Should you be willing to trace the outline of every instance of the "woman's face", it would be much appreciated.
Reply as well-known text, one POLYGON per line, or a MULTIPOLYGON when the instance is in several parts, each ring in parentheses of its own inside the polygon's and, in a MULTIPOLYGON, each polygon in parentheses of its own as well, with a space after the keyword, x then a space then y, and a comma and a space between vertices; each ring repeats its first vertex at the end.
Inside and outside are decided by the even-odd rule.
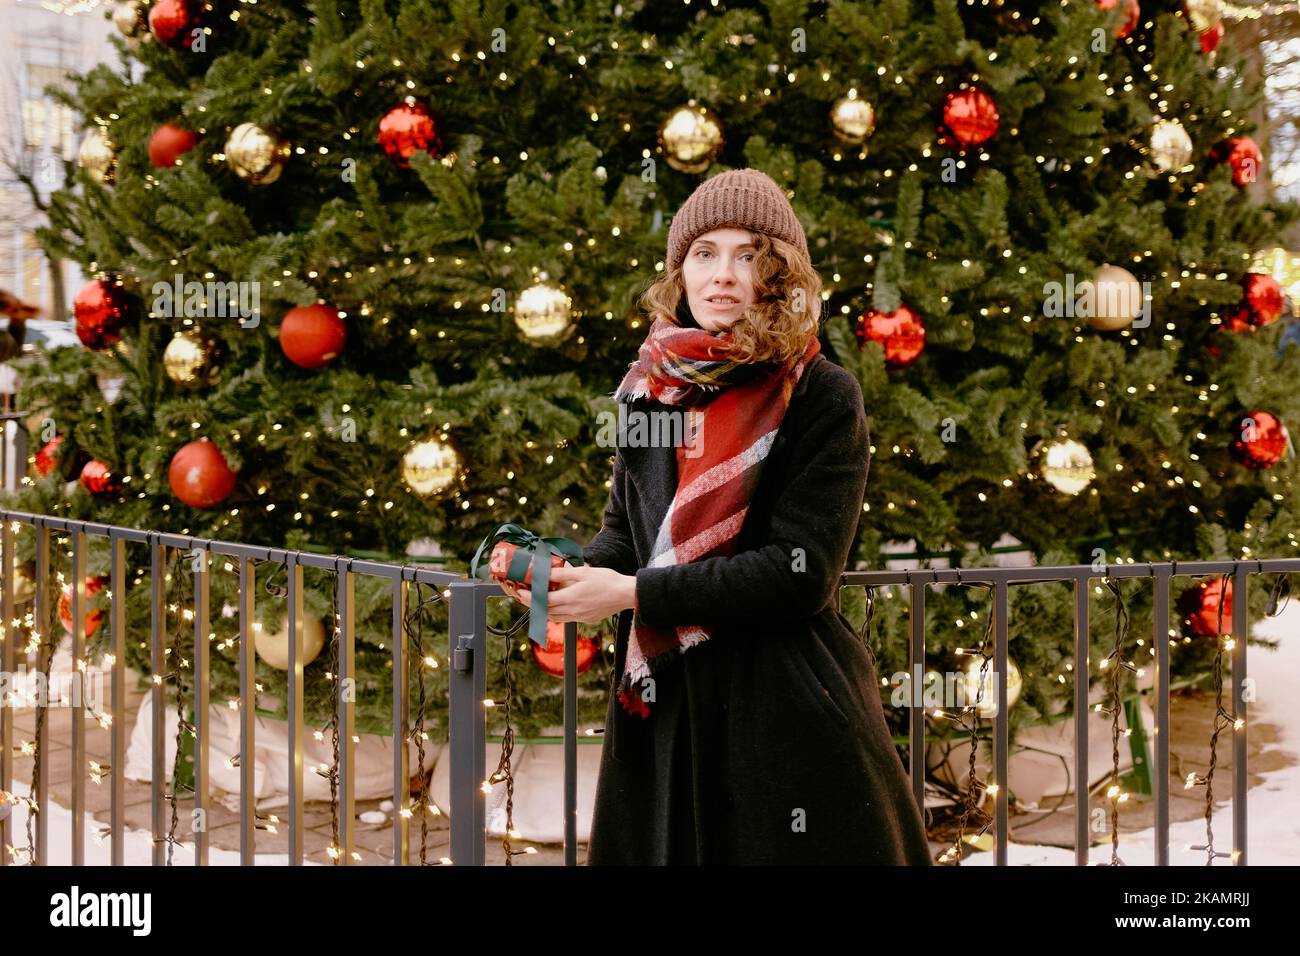
POLYGON ((682 277, 690 310, 700 327, 709 332, 721 332, 736 322, 754 301, 753 272, 757 252, 750 230, 732 227, 710 230, 694 239, 687 251, 682 266, 682 277))

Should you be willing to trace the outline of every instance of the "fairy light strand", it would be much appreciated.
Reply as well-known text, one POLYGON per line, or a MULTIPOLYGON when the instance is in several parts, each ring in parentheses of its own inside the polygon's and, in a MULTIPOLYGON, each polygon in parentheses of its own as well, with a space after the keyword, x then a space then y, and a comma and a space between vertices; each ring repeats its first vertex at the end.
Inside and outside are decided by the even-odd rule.
MULTIPOLYGON (((167 676, 172 679, 176 690, 175 697, 177 720, 173 763, 168 791, 171 815, 168 833, 165 838, 167 845, 167 866, 172 866, 174 850, 178 843, 176 836, 179 820, 177 800, 182 760, 182 744, 185 732, 190 731, 192 738, 197 739, 192 726, 185 719, 184 704, 187 691, 182 670, 187 664, 182 654, 182 642, 185 629, 185 610, 176 601, 175 591, 185 592, 181 585, 187 568, 191 567, 190 563, 179 556, 169 575, 170 590, 174 593, 169 594, 168 607, 175 606, 177 625, 172 646, 172 657, 171 668, 167 676)), ((193 788, 187 787, 188 792, 194 793, 193 788)))
MULTIPOLYGON (((33 748, 33 763, 28 802, 29 808, 26 821, 28 865, 36 866, 35 840, 33 831, 35 817, 43 811, 36 799, 43 769, 42 765, 43 749, 40 745, 48 704, 48 695, 39 695, 37 703, 33 748)), ((44 685, 48 688, 55 648, 51 636, 54 623, 53 602, 48 594, 45 602, 46 620, 36 622, 40 630, 32 635, 37 639, 44 685)))
MULTIPOLYGON (((1110 801, 1109 818, 1111 834, 1111 858, 1109 863, 1098 865, 1125 866, 1118 853, 1119 833, 1118 806, 1127 800, 1128 794, 1121 788, 1119 764, 1119 738, 1129 734, 1120 732, 1119 716, 1123 708, 1121 681, 1125 670, 1137 670, 1131 662, 1124 660, 1124 643, 1128 636, 1130 618, 1119 580, 1106 577, 1103 583, 1111 592, 1114 598, 1115 622, 1112 650, 1098 667, 1106 672, 1108 688, 1107 693, 1108 706, 1098 706, 1100 710, 1111 717, 1112 744, 1111 782, 1106 793, 1110 801)), ((1080 675, 1080 679, 1087 681, 1087 675, 1080 675)))
MULTIPOLYGON (((994 817, 976 806, 985 794, 991 795, 997 793, 997 783, 990 785, 980 779, 976 769, 976 759, 979 741, 980 712, 991 655, 987 650, 992 635, 993 617, 991 613, 987 617, 978 646, 974 651, 981 659, 974 704, 950 713, 940 708, 934 716, 950 719, 969 735, 968 784, 962 796, 962 811, 958 821, 958 830, 953 844, 940 855, 936 862, 940 864, 960 866, 964 853, 962 844, 965 840, 968 821, 974 816, 983 820, 972 838, 977 838, 988 832, 994 824, 994 817)), ((990 598, 994 590, 991 585, 961 582, 961 568, 956 568, 958 587, 982 588, 990 598)), ((959 648, 957 653, 962 654, 964 650, 959 648)))
MULTIPOLYGON (((339 777, 339 734, 337 696, 336 692, 335 706, 331 707, 327 726, 331 736, 332 764, 324 771, 316 771, 328 779, 330 786, 331 823, 332 841, 328 854, 334 866, 339 865, 343 850, 340 844, 340 805, 338 793, 339 777)), ((340 646, 338 587, 331 587, 332 600, 331 633, 329 652, 329 675, 337 690, 340 686, 338 674, 340 646)))
MULTIPOLYGON (((1204 775, 1190 774, 1186 786, 1205 786, 1205 804, 1206 840, 1204 844, 1188 846, 1191 851, 1203 850, 1206 854, 1206 866, 1213 866, 1215 858, 1235 858, 1235 853, 1215 851, 1212 821, 1213 807, 1213 781, 1217 765, 1217 744, 1221 730, 1236 725, 1236 718, 1223 707, 1223 662, 1224 652, 1235 648, 1235 642, 1243 635, 1229 635, 1225 641, 1223 630, 1223 617, 1224 607, 1227 602, 1230 576, 1227 572, 1219 578, 1218 607, 1216 633, 1216 652, 1213 664, 1213 680, 1215 687, 1215 709, 1214 724, 1210 739, 1210 754, 1207 771, 1204 775)), ((1245 596, 1233 594, 1235 600, 1244 600, 1245 596)))
MULTIPOLYGON (((531 609, 523 613, 505 630, 488 626, 489 633, 504 638, 505 646, 503 669, 506 696, 499 702, 494 700, 486 702, 488 706, 504 705, 502 744, 498 766, 484 783, 483 792, 487 795, 493 784, 504 780, 506 787, 506 818, 503 837, 503 846, 506 866, 513 866, 513 856, 537 853, 535 847, 528 846, 520 850, 513 849, 512 841, 519 837, 513 822, 513 797, 514 781, 512 767, 514 736, 512 716, 512 702, 514 697, 513 676, 510 663, 515 652, 514 636, 524 628, 530 620, 531 609)), ((528 649, 526 642, 521 649, 528 649)))

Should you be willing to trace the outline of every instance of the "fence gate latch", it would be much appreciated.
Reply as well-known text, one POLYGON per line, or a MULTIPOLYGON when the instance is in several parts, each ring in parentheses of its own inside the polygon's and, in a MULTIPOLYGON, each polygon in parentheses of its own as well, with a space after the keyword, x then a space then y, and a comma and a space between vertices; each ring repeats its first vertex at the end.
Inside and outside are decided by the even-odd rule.
POLYGON ((454 671, 462 673, 472 672, 472 644, 474 635, 470 634, 458 635, 457 644, 452 653, 452 666, 454 671))

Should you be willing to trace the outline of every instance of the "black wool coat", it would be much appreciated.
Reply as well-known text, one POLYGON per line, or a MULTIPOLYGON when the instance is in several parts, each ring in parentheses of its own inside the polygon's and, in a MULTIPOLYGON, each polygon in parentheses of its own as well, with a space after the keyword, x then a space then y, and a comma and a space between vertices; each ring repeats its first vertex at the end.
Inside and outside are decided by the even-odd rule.
MULTIPOLYGON (((648 719, 629 714, 611 692, 599 769, 588 864, 845 864, 930 865, 930 850, 908 778, 886 727, 873 660, 832 601, 857 533, 867 479, 870 440, 860 385, 849 372, 818 354, 804 371, 762 471, 733 555, 666 567, 646 568, 656 532, 678 485, 675 448, 618 448, 602 529, 584 550, 586 562, 636 576, 637 612, 652 625, 712 624, 716 634, 655 675, 655 696, 648 719)), ((614 681, 623 673, 633 610, 619 614, 614 681)), ((681 415, 681 410, 643 399, 631 409, 681 415)))

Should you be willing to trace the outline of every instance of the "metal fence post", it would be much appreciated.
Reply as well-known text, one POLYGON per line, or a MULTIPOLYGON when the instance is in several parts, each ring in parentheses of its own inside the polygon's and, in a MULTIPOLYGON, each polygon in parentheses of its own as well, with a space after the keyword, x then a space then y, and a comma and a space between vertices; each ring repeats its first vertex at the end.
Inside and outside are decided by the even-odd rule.
POLYGON ((1248 785, 1247 652, 1249 633, 1248 606, 1249 573, 1245 562, 1236 563, 1233 591, 1233 646, 1231 658, 1231 674, 1232 714, 1234 718, 1233 750, 1234 754, 1233 767, 1234 793, 1232 807, 1234 854, 1232 863, 1242 867, 1247 864, 1247 789, 1248 785))
MULTIPOLYGON (((9 629, 15 613, 14 576, 15 572, 14 549, 14 530, 6 519, 0 522, 0 671, 6 674, 14 673, 15 650, 14 645, 15 634, 9 629)), ((0 791, 13 792, 13 711, 17 701, 0 699, 0 791)), ((13 844, 12 814, 8 807, 0 811, 0 868, 9 864, 9 858, 6 847, 13 844)))
MULTIPOLYGON (((403 572, 393 574, 392 651, 393 685, 392 692, 393 770, 393 839, 393 866, 404 866, 408 863, 410 817, 405 813, 410 803, 410 772, 408 757, 408 741, 410 730, 410 666, 406 617, 409 586, 403 572)), ((424 662, 416 660, 413 666, 423 668, 424 662)))
POLYGON ((565 624, 564 677, 564 853, 566 866, 577 866, 577 810, 576 797, 577 779, 577 658, 578 628, 576 623, 569 622, 565 624))
POLYGON ((291 866, 303 866, 304 850, 304 707, 303 696, 304 674, 304 629, 303 568, 299 562, 297 553, 290 553, 286 559, 288 583, 288 636, 289 662, 287 678, 287 709, 289 754, 287 815, 289 832, 288 861, 291 866))
MULTIPOLYGON (((45 632, 52 623, 49 589, 50 581, 50 531, 39 518, 36 524, 36 559, 37 567, 36 590, 36 630, 39 638, 38 665, 44 673, 48 656, 52 655, 52 649, 47 648, 46 643, 50 638, 45 632)), ((36 783, 36 793, 32 796, 37 806, 37 818, 34 837, 35 841, 35 865, 45 866, 48 846, 48 828, 47 809, 49 805, 49 774, 47 768, 42 768, 36 783)), ((36 743, 43 760, 49 757, 49 729, 38 704, 37 719, 39 726, 36 743)))
POLYGON ((1003 866, 1007 865, 1009 818, 1009 725, 1007 699, 1008 611, 1008 584, 1004 579, 995 583, 993 612, 995 617, 994 660, 996 679, 995 697, 997 708, 994 718, 994 775, 997 788, 995 796, 996 820, 996 865, 1003 866))
POLYGON ((1156 810, 1155 865, 1169 866, 1169 749, 1170 727, 1169 631, 1170 569, 1162 564, 1156 571, 1154 591, 1153 639, 1156 652, 1154 687, 1156 698, 1156 717, 1154 763, 1156 810))
POLYGON ((1077 865, 1085 867, 1088 863, 1091 842, 1089 826, 1089 732, 1090 710, 1089 704, 1090 674, 1089 577, 1085 572, 1074 577, 1074 656, 1073 660, 1075 755, 1074 766, 1075 788, 1075 853, 1077 865))
MULTIPOLYGON (((84 866, 86 747, 84 718, 85 712, 81 693, 76 693, 70 712, 72 765, 71 788, 71 865, 84 866)), ((85 621, 87 599, 86 578, 86 534, 82 531, 75 531, 71 534, 73 546, 72 550, 71 653, 74 689, 78 678, 82 683, 83 692, 88 673, 84 665, 86 632, 85 621)))
POLYGON ((333 625, 339 629, 339 665, 336 679, 339 752, 338 756, 339 794, 339 823, 340 845, 337 849, 340 865, 349 866, 353 861, 355 830, 355 802, 354 798, 355 772, 355 632, 354 625, 355 583, 350 559, 339 558, 336 566, 339 619, 333 625))
POLYGON ((210 703, 210 655, 208 632, 210 626, 209 589, 209 551, 193 545, 190 556, 195 568, 194 601, 194 658, 193 665, 195 678, 194 695, 194 794, 193 821, 195 866, 207 866, 209 861, 209 842, 207 828, 207 819, 209 796, 209 746, 211 734, 210 703))
POLYGON ((255 723, 256 719, 255 656, 255 597, 256 575, 253 559, 244 557, 238 559, 239 575, 239 684, 240 688, 239 711, 240 737, 239 763, 240 769, 240 864, 249 867, 254 864, 256 843, 255 764, 255 723))
POLYGON ((149 540, 151 559, 151 658, 152 676, 151 699, 151 792, 151 816, 153 843, 152 861, 154 866, 163 866, 166 860, 164 812, 165 746, 165 733, 166 681, 171 668, 178 674, 180 661, 176 659, 168 662, 164 647, 166 616, 166 546, 162 544, 157 533, 150 533, 149 540))
POLYGON ((111 865, 124 866, 125 846, 124 830, 125 826, 126 711, 126 660, 125 616, 126 592, 125 541, 116 530, 110 533, 110 636, 112 651, 111 762, 109 779, 111 790, 111 865))
POLYGON ((450 583, 447 591, 450 604, 450 655, 451 661, 449 715, 450 756, 451 858, 454 865, 481 866, 485 864, 485 840, 486 816, 484 795, 486 733, 484 707, 487 653, 485 600, 476 581, 450 583))

